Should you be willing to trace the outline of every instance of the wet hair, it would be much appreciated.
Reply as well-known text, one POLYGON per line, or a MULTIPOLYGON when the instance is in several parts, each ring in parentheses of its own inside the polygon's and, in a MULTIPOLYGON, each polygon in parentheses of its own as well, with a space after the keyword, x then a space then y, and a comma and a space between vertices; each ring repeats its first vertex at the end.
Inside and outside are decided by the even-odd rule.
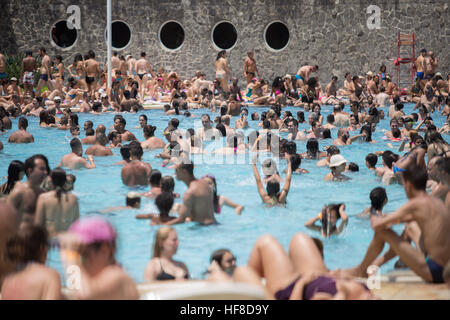
POLYGON ((298 111, 297 114, 297 119, 299 123, 301 123, 305 122, 305 118, 304 113, 303 111, 298 111))
POLYGON ((312 157, 314 158, 318 156, 319 150, 319 144, 318 140, 314 138, 309 138, 306 144, 307 152, 308 156, 312 157))
MULTIPOLYGON (((95 130, 94 132, 93 128, 88 128, 85 132, 86 136, 94 136, 95 134, 95 130)), ((62 119, 61 122, 62 124, 62 119)))
POLYGON ((270 197, 275 196, 277 196, 280 191, 280 186, 279 182, 275 181, 268 181, 266 187, 267 193, 270 197))
POLYGON ((44 110, 42 111, 41 111, 39 115, 40 121, 40 123, 44 123, 48 124, 48 121, 49 115, 48 111, 44 110))
POLYGON ((28 126, 28 120, 24 117, 20 117, 18 121, 19 128, 20 127, 24 129, 26 129, 28 126))
POLYGON ((264 120, 263 123, 263 129, 270 129, 270 121, 268 120, 264 120))
POLYGON ((72 126, 76 125, 74 126, 79 126, 78 119, 78 115, 76 114, 72 114, 74 113, 70 114, 69 118, 70 118, 72 125, 72 126))
POLYGON ((257 117, 258 113, 257 112, 253 112, 251 115, 251 120, 257 120, 257 117))
POLYGON ((82 145, 80 140, 77 138, 73 138, 70 143, 70 145, 73 152, 76 149, 81 148, 82 145))
POLYGON ((128 145, 123 145, 120 149, 121 157, 122 155, 123 160, 128 161, 130 160, 130 146, 128 145))
POLYGON ((227 252, 231 253, 232 252, 228 249, 218 249, 213 252, 210 259, 210 262, 216 261, 221 268, 223 268, 222 267, 221 263, 224 256, 227 252))
POLYGON ((386 166, 390 169, 392 169, 392 165, 395 160, 394 154, 390 151, 388 150, 383 153, 382 158, 386 166))
POLYGON ((403 180, 409 182, 413 185, 416 190, 420 190, 425 191, 426 189, 426 185, 428 177, 426 169, 418 166, 414 164, 408 167, 407 167, 403 173, 403 180))
POLYGON ((436 159, 435 165, 439 172, 444 172, 450 175, 450 158, 444 157, 439 157, 437 161, 436 159))
POLYGON ((336 212, 337 219, 335 220, 339 220, 341 217, 339 210, 339 209, 343 204, 344 203, 340 203, 338 204, 330 204, 322 208, 322 216, 321 221, 322 225, 322 229, 328 237, 330 235, 328 232, 332 233, 331 234, 335 231, 336 227, 335 225, 331 230, 328 230, 328 216, 326 212, 328 208, 331 213, 332 211, 336 212))
POLYGON ((135 205, 141 202, 141 198, 138 194, 135 196, 131 196, 131 198, 128 194, 126 197, 126 206, 135 207, 137 206, 135 205))
POLYGON ((139 158, 140 159, 143 155, 143 149, 140 143, 136 141, 133 141, 129 143, 130 151, 130 155, 135 158, 139 158))
POLYGON ((401 132, 399 128, 396 128, 392 129, 392 134, 394 138, 400 138, 401 136, 401 132))
POLYGON ((25 160, 24 166, 24 170, 27 177, 29 176, 28 173, 28 169, 30 169, 33 171, 36 164, 35 165, 35 160, 38 159, 40 159, 44 161, 46 166, 47 172, 48 174, 50 171, 49 165, 47 157, 41 154, 36 154, 32 156, 25 160))
POLYGON ((293 172, 299 168, 301 164, 301 156, 297 154, 295 154, 291 156, 290 160, 291 164, 291 168, 293 172))
POLYGON ((291 155, 295 155, 297 152, 297 146, 295 142, 291 141, 290 141, 285 144, 286 152, 287 153, 291 155))
POLYGON ((372 130, 370 125, 365 125, 361 127, 360 133, 366 132, 365 142, 371 142, 372 140, 372 130))
POLYGON ((6 187, 3 193, 4 195, 8 195, 14 187, 17 181, 19 181, 20 175, 21 172, 25 172, 25 167, 24 163, 18 160, 14 160, 9 164, 8 171, 8 176, 7 180, 6 187))
POLYGON ((180 165, 180 169, 183 170, 187 171, 190 175, 194 175, 194 164, 192 163, 184 163, 184 162, 180 165))
POLYGON ((150 185, 153 186, 160 186, 161 182, 162 175, 160 171, 156 169, 153 169, 151 172, 149 179, 150 185))
POLYGON ((329 146, 327 150, 327 154, 328 156, 332 156, 335 155, 340 154, 340 149, 336 146, 333 145, 329 146))
POLYGON ((172 192, 174 191, 175 183, 174 178, 171 176, 164 176, 163 178, 162 176, 160 183, 162 192, 172 192))
POLYGON ((155 132, 157 128, 155 126, 149 125, 145 125, 143 128, 143 130, 144 136, 151 137, 155 136, 154 135, 154 131, 155 132))
POLYGON ((42 258, 42 254, 44 249, 48 248, 49 238, 46 229, 39 225, 27 224, 27 225, 19 229, 13 237, 6 242, 6 258, 17 266, 25 265, 29 263, 43 263, 42 258))
POLYGON ((371 153, 369 153, 366 157, 365 159, 368 164, 369 164, 371 168, 374 168, 377 163, 378 158, 375 154, 371 153))
POLYGON ((348 165, 349 171, 355 172, 359 172, 359 167, 356 163, 352 162, 351 161, 348 165))
POLYGON ((216 129, 219 130, 219 131, 224 138, 226 135, 226 130, 225 126, 221 123, 220 123, 216 125, 216 129))
POLYGON ((162 193, 158 195, 155 199, 155 204, 161 214, 169 214, 169 213, 172 208, 174 201, 174 197, 172 193, 170 192, 162 192, 162 193))
POLYGON ((387 196, 385 188, 379 187, 377 187, 372 190, 370 194, 371 206, 373 209, 377 210, 381 210, 383 207, 384 203, 387 199, 387 196))
POLYGON ((62 193, 65 192, 64 188, 63 188, 67 180, 66 173, 63 169, 59 168, 55 168, 51 173, 50 175, 51 179, 52 182, 55 187, 59 187, 56 192, 57 198, 58 198, 58 202, 60 202, 62 193))
POLYGON ((326 139, 331 139, 331 133, 330 129, 327 128, 323 130, 322 135, 323 133, 323 138, 326 139))
POLYGON ((86 122, 85 120, 85 124, 88 124, 88 127, 93 128, 93 122, 91 120, 87 120, 86 122))
POLYGON ((335 122, 335 118, 333 114, 329 114, 327 117, 327 122, 331 124, 333 124, 335 122))

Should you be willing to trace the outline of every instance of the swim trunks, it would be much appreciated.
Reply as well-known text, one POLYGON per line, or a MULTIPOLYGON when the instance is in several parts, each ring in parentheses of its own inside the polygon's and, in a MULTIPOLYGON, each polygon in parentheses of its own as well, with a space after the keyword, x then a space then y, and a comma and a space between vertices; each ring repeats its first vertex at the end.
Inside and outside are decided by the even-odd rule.
POLYGON ((89 84, 93 83, 95 81, 95 77, 87 77, 86 75, 86 83, 89 84))
POLYGON ((417 72, 417 75, 416 73, 417 78, 421 79, 422 81, 424 78, 424 72, 417 72))
POLYGON ((42 79, 44 81, 48 81, 49 77, 48 79, 48 74, 42 74, 40 75, 40 79, 42 79))
POLYGON ((297 80, 302 80, 304 82, 305 81, 303 77, 297 74, 296 77, 297 80))
POLYGON ((426 259, 426 262, 432 275, 433 279, 433 283, 444 283, 443 276, 443 267, 438 264, 430 258, 428 256, 426 259))
POLYGON ((6 73, 0 73, 0 79, 4 79, 8 77, 7 76, 6 73))
POLYGON ((29 85, 33 85, 34 83, 34 73, 32 72, 24 72, 23 81, 23 83, 29 85))
POLYGON ((425 75, 425 79, 429 79, 434 77, 435 74, 434 73, 432 74, 427 74, 425 75))

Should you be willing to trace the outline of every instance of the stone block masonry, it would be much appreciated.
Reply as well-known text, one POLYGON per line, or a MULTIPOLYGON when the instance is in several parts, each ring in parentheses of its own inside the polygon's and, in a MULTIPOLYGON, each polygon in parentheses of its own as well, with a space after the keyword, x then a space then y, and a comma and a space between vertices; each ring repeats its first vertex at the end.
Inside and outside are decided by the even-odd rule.
MULTIPOLYGON (((161 1, 141 0, 113 0, 113 21, 119 20, 125 22, 131 30, 132 36, 130 43, 124 50, 119 50, 120 54, 138 56, 141 50, 145 50, 153 68, 163 67, 168 71, 177 70, 184 77, 191 77, 197 69, 204 70, 210 80, 215 74, 215 59, 218 52, 211 40, 212 29, 218 22, 229 21, 235 26, 238 36, 237 43, 229 53, 229 63, 233 76, 238 76, 243 85, 243 61, 248 50, 254 50, 263 79, 273 79, 276 75, 295 74, 302 64, 318 64, 320 68, 318 73, 323 85, 334 75, 338 75, 341 84, 345 73, 360 74, 370 71, 377 72, 381 64, 386 64, 390 74, 395 75, 393 60, 396 56, 396 46, 397 32, 410 33, 415 32, 417 40, 416 54, 423 48, 434 51, 439 61, 438 69, 445 77, 450 65, 450 25, 449 4, 447 0, 425 1, 401 0, 392 1, 382 0, 362 0, 358 1, 342 0, 186 0, 161 1), (184 43, 180 50, 170 51, 163 48, 158 37, 159 28, 170 19, 182 24, 185 32, 184 43), (289 44, 283 51, 271 51, 264 42, 264 31, 272 21, 281 21, 288 27, 290 34, 289 44), (381 8, 380 29, 370 30, 367 26, 368 14, 367 9, 371 4, 381 8)), ((92 48, 101 62, 106 60, 105 30, 106 26, 106 0, 1 0, 0 5, 0 52, 13 53, 31 48, 36 52, 39 46, 45 46, 52 57, 58 54, 63 56, 66 65, 72 62, 75 53, 85 53, 92 48), (81 15, 81 25, 75 45, 69 50, 63 50, 53 45, 50 39, 50 31, 53 24, 67 17, 66 8, 71 5, 79 5, 81 15)))

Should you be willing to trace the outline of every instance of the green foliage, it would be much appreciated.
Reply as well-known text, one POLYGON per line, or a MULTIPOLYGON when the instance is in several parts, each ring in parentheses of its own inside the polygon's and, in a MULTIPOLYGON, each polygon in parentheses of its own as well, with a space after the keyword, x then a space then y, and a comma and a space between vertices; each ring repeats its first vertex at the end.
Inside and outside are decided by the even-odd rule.
MULTIPOLYGON (((20 84, 21 80, 20 77, 22 64, 22 60, 26 57, 24 53, 17 53, 19 54, 10 55, 6 54, 5 56, 6 60, 6 72, 8 79, 14 77, 18 79, 20 84)), ((35 84, 36 86, 39 80, 40 74, 38 70, 37 72, 35 72, 35 84)), ((41 63, 41 58, 39 55, 36 59, 37 64, 38 68, 40 67, 41 63)))

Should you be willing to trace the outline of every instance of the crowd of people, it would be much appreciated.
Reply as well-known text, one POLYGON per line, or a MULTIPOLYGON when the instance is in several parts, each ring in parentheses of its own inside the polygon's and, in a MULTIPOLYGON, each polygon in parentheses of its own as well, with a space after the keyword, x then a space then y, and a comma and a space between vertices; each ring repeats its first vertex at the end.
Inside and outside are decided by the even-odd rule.
POLYGON ((117 235, 113 227, 103 218, 81 216, 78 200, 73 193, 76 176, 63 170, 96 169, 95 157, 114 157, 113 149, 120 149, 121 180, 126 187, 150 186, 146 193, 129 192, 124 208, 140 208, 141 197, 153 199, 159 213, 136 214, 136 219, 149 219, 153 225, 163 225, 155 235, 152 258, 144 270, 145 282, 168 280, 182 281, 190 278, 187 264, 173 259, 178 247, 177 231, 169 226, 190 221, 206 226, 217 223, 216 218, 224 205, 233 208, 238 216, 245 212, 243 206, 218 193, 217 179, 211 175, 196 177, 192 155, 209 153, 204 144, 212 140, 225 142, 212 154, 229 155, 251 154, 253 174, 261 200, 268 207, 285 206, 290 196, 291 183, 295 176, 310 173, 300 167, 303 161, 315 161, 318 167, 329 167, 323 181, 334 183, 352 180, 348 172, 359 171, 358 165, 345 159, 340 150, 355 144, 373 144, 372 135, 382 122, 390 122, 390 130, 382 134, 389 150, 374 150, 365 157, 367 167, 384 185, 402 184, 409 201, 389 215, 382 211, 388 200, 385 188, 377 187, 370 194, 371 206, 359 215, 369 219, 375 235, 360 265, 348 270, 329 270, 324 264, 322 238, 338 236, 349 223, 345 203, 326 204, 320 213, 306 222, 305 227, 317 233, 317 239, 300 233, 293 236, 287 254, 275 237, 264 235, 256 242, 246 266, 237 267, 235 258, 228 248, 213 252, 207 277, 213 281, 236 281, 259 285, 269 299, 371 299, 376 298, 366 286, 357 281, 354 277, 366 277, 369 265, 381 266, 396 257, 425 281, 435 283, 450 282, 450 146, 442 136, 450 133, 450 73, 445 80, 437 70, 437 59, 431 51, 423 50, 415 61, 416 79, 411 88, 400 88, 393 83, 384 64, 377 75, 369 70, 365 76, 346 74, 343 87, 338 88, 338 78, 333 75, 323 91, 317 75, 318 65, 301 66, 296 75, 276 76, 272 82, 262 79, 253 52, 249 52, 243 64, 244 90, 239 87, 237 74, 232 77, 225 50, 217 54, 215 80, 207 80, 204 72, 198 70, 192 79, 184 79, 176 72, 167 73, 162 67, 155 73, 143 51, 138 59, 115 52, 111 59, 112 87, 107 89, 107 70, 101 66, 92 50, 85 55, 76 54, 73 62, 67 64, 60 55, 51 59, 44 48, 39 48, 41 63, 37 64, 32 51, 26 51, 19 80, 6 77, 6 58, 0 53, 0 132, 12 130, 12 120, 17 119, 17 131, 11 133, 5 146, 0 140, 0 151, 15 143, 27 143, 32 150, 37 138, 27 131, 29 117, 39 117, 39 130, 67 130, 72 136, 69 153, 63 156, 56 168, 51 169, 46 156, 38 153, 22 161, 14 160, 9 164, 7 182, 0 187, 0 284, 2 299, 63 299, 60 274, 45 264, 50 244, 58 246, 64 265, 79 267, 82 276, 81 287, 74 295, 81 299, 138 299, 136 285, 115 259, 117 235), (159 104, 171 118, 161 137, 155 136, 156 128, 145 113, 139 114, 139 125, 146 140, 140 141, 126 128, 127 122, 121 113, 138 113, 148 104, 159 104), (171 176, 165 176, 142 158, 145 150, 160 150, 156 157, 162 159, 164 168, 175 169, 175 178, 188 186, 181 203, 176 204, 175 181, 171 176), (87 120, 83 125, 84 139, 81 133, 77 112, 93 115, 114 113, 113 123, 103 123, 94 128, 93 121, 87 120), (195 118, 190 109, 206 109, 201 118, 201 129, 179 129, 180 117, 195 118), (250 128, 248 106, 267 106, 265 111, 251 113, 251 120, 258 122, 258 127, 250 128), (333 112, 325 117, 320 111, 325 104, 333 106, 333 112), (391 229, 394 224, 404 224, 405 228, 401 236, 391 229), (405 114, 403 109, 406 102, 415 104, 412 114, 405 114), (433 120, 444 116, 447 122, 438 128, 433 120), (277 167, 279 161, 286 161, 287 169, 280 173, 277 167), (297 143, 306 145, 307 152, 297 153, 297 143), (259 154, 271 155, 258 167, 259 154), (294 106, 299 112, 283 111, 284 106, 294 106), (329 145, 324 152, 319 150, 319 142, 329 145), (299 130, 299 124, 308 124, 310 130, 299 130), (390 248, 387 253, 380 255, 386 243, 390 248), (35 83, 35 72, 39 72, 39 81, 35 83), (397 152, 393 143, 401 143, 397 152))

